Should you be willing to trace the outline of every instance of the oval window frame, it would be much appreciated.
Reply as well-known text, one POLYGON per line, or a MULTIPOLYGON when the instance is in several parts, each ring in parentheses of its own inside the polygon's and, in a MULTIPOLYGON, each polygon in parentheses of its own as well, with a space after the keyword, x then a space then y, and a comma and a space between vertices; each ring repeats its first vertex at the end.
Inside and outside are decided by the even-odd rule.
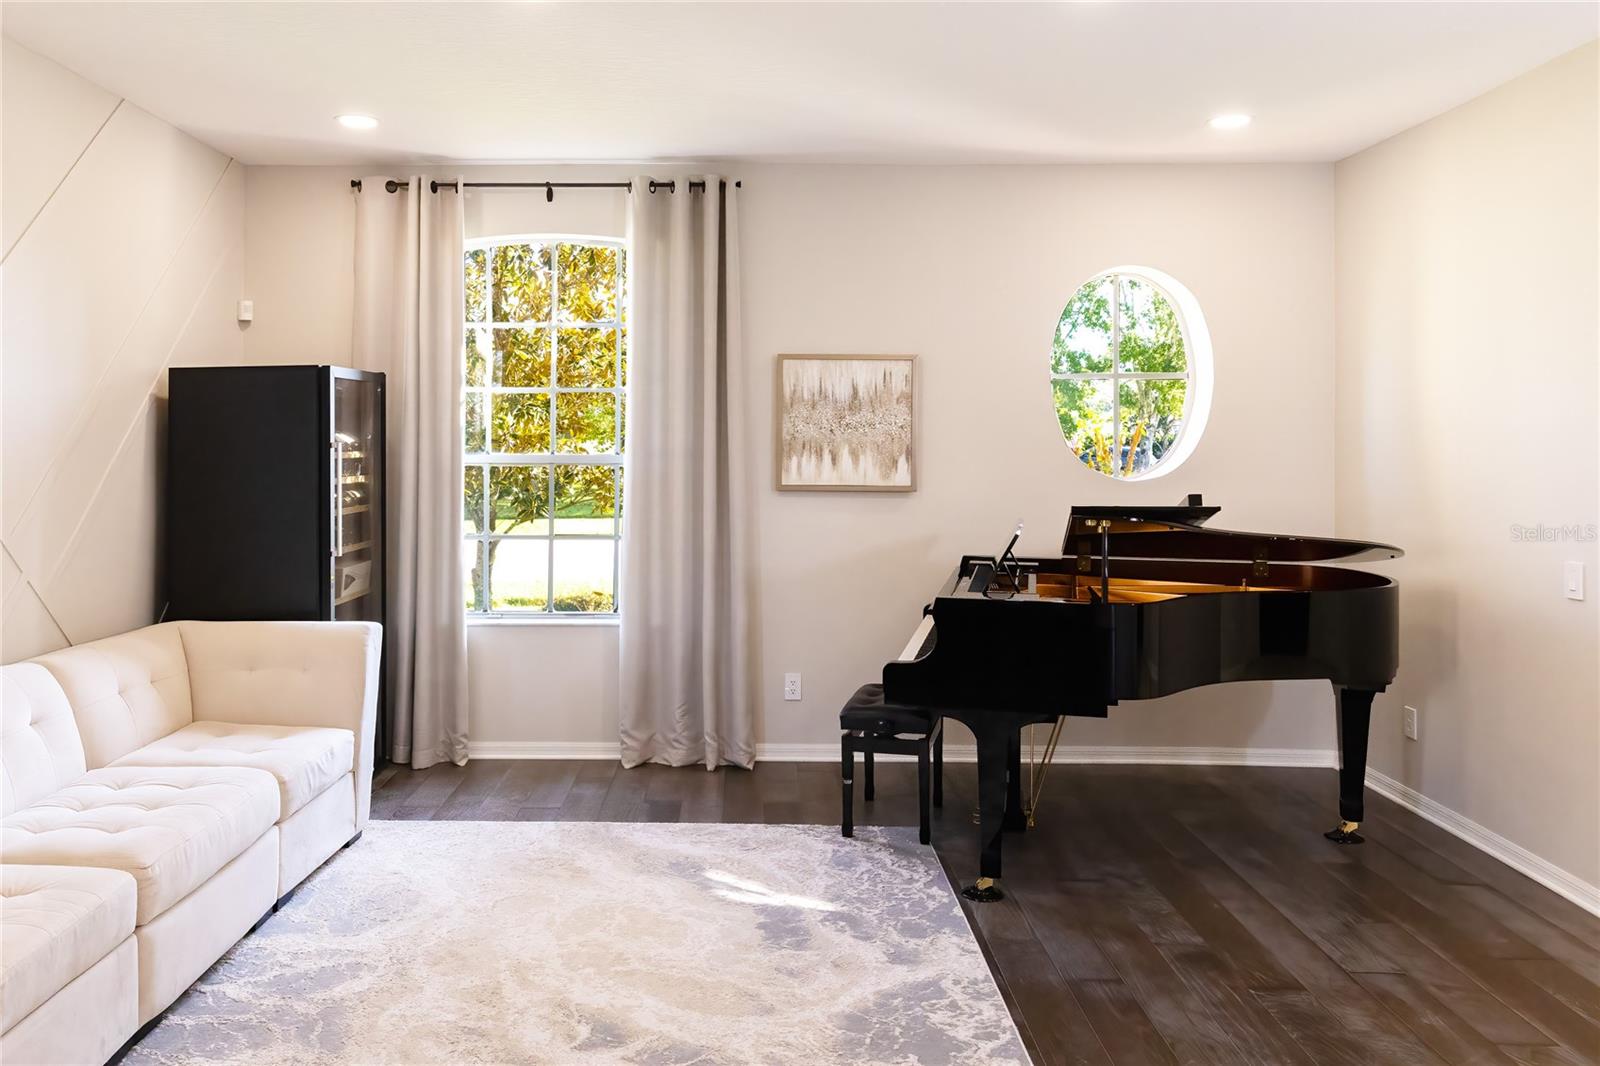
MULTIPOLYGON (((1186 383, 1184 415, 1178 436, 1165 455, 1147 470, 1127 476, 1096 470, 1075 453, 1062 431, 1054 403, 1056 376, 1051 363, 1046 363, 1051 400, 1051 415, 1059 435, 1077 464, 1089 472, 1116 482, 1130 483, 1155 480, 1176 470, 1193 454, 1207 426, 1214 392, 1213 352, 1209 328, 1198 300, 1188 288, 1171 275, 1157 269, 1140 265, 1120 265, 1096 271, 1079 284, 1057 315, 1052 330, 1052 348, 1065 309, 1084 289, 1115 275, 1132 276, 1153 286, 1174 308, 1185 349, 1186 383)), ((1112 352, 1112 372, 1085 375, 1085 379, 1118 381, 1118 353, 1112 352)))

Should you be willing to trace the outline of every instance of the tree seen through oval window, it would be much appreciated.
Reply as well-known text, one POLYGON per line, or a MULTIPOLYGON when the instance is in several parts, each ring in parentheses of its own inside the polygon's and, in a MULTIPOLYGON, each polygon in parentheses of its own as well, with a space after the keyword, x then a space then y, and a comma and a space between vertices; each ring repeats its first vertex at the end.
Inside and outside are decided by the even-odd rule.
POLYGON ((1056 328, 1051 355, 1053 398, 1062 435, 1075 456, 1091 469, 1110 477, 1135 478, 1154 470, 1172 450, 1181 436, 1192 373, 1178 308, 1157 284, 1137 274, 1119 272, 1098 276, 1082 286, 1063 310, 1056 328))

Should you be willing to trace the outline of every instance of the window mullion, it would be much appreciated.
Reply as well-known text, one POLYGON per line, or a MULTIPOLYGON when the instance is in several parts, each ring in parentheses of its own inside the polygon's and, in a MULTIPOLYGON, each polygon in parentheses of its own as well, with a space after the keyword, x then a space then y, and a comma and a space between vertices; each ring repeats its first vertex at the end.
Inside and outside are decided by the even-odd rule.
POLYGON ((556 503, 555 498, 555 466, 546 466, 547 474, 548 499, 547 506, 548 514, 547 527, 548 537, 546 542, 547 550, 547 596, 546 611, 553 614, 555 597, 554 588, 554 572, 553 555, 555 540, 556 503))
MULTIPOLYGON (((558 312, 560 291, 559 264, 561 244, 550 245, 551 290, 549 341, 549 393, 550 453, 552 457, 556 454, 557 418, 556 390, 557 386, 558 312)), ((554 584, 554 548, 556 540, 556 515, 555 466, 552 462, 547 468, 547 507, 548 515, 546 612, 553 614, 555 597, 554 584)))
MULTIPOLYGON (((1189 380, 1189 375, 1185 373, 1155 372, 1141 372, 1137 373, 1121 373, 1117 375, 1124 380, 1189 380)), ((1052 375, 1052 381, 1093 381, 1106 379, 1113 375, 1112 370, 1102 372, 1091 372, 1056 374, 1052 375)))
POLYGON ((482 502, 483 514, 477 546, 482 582, 482 610, 489 611, 491 606, 490 587, 490 561, 488 549, 493 520, 493 511, 490 476, 490 469, 486 466, 480 467, 483 489, 483 498, 482 502))
POLYGON ((1120 275, 1115 275, 1113 281, 1112 358, 1113 413, 1113 433, 1112 468, 1110 472, 1113 477, 1119 476, 1121 437, 1120 402, 1120 378, 1121 288, 1122 280, 1120 275))

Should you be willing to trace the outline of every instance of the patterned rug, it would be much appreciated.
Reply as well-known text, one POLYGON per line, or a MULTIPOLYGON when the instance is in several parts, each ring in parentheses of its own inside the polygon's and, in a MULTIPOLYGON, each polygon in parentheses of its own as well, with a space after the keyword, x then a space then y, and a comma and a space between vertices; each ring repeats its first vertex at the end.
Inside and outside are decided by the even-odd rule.
POLYGON ((296 1063, 807 1064, 1026 1064, 1018 1034, 938 861, 909 829, 858 829, 854 841, 821 826, 461 822, 372 822, 361 840, 308 879, 281 911, 231 950, 124 1059, 127 1064, 296 1063))

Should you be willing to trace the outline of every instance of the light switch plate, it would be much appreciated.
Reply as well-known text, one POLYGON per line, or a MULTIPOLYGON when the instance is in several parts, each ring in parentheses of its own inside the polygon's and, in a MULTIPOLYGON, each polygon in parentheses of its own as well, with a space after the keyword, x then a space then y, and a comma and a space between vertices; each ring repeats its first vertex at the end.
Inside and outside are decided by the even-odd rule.
POLYGON ((1567 561, 1564 565, 1564 591, 1565 597, 1571 600, 1580 601, 1584 600, 1584 568, 1583 563, 1575 561, 1567 561))

